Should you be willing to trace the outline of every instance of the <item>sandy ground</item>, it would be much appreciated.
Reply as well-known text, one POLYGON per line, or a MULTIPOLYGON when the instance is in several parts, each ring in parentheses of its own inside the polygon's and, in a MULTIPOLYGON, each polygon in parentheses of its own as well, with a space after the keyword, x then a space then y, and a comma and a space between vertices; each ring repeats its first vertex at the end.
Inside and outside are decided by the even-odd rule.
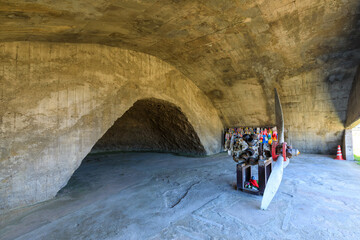
POLYGON ((117 153, 88 156, 73 176, 66 187, 62 189, 54 199, 32 206, 11 211, 5 215, 0 216, 0 239, 155 239, 334 239, 360 239, 360 166, 353 162, 337 161, 325 156, 317 155, 302 155, 294 159, 285 170, 283 181, 277 194, 267 211, 259 210, 261 198, 234 190, 233 185, 236 179, 234 162, 224 154, 201 158, 182 157, 169 154, 149 153, 117 153))

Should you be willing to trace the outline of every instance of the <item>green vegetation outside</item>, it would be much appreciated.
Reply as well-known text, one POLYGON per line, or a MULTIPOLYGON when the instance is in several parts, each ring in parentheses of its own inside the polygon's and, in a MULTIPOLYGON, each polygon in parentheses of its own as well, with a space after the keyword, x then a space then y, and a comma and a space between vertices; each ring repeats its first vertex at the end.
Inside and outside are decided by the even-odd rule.
POLYGON ((356 160, 359 165, 360 165, 360 156, 356 155, 354 155, 354 159, 356 160))

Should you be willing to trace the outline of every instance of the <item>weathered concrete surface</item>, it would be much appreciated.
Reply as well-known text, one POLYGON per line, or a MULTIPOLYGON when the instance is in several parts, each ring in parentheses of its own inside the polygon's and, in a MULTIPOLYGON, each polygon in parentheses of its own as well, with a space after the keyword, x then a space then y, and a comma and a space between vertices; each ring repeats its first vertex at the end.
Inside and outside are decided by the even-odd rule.
POLYGON ((91 152, 114 151, 142 151, 171 152, 189 155, 202 155, 206 153, 204 148, 196 132, 180 109, 174 105, 165 101, 154 99, 144 99, 138 101, 116 121, 113 125, 95 144, 91 152))
POLYGON ((360 64, 355 75, 350 94, 348 104, 347 116, 346 123, 346 127, 350 129, 355 127, 360 124, 360 64))
POLYGON ((165 0, 158 1, 136 0, 119 1, 103 0, 53 1, 41 0, 37 1, 11 0, 0 3, 0 41, 12 41, 16 40, 62 42, 96 43, 141 51, 158 57, 170 63, 195 83, 211 99, 225 126, 273 125, 275 122, 273 104, 273 88, 278 87, 285 115, 285 127, 288 131, 287 138, 303 152, 336 153, 336 147, 342 140, 348 98, 356 67, 360 62, 360 2, 356 0, 242 0, 177 1, 165 0))
POLYGON ((169 102, 179 107, 197 134, 207 154, 219 152, 221 148, 220 141, 223 126, 211 102, 196 85, 172 66, 155 57, 132 51, 92 44, 64 44, 13 42, 11 43, 0 43, 0 74, 1 78, 0 127, 0 145, 1 149, 0 168, 0 211, 49 199, 54 196, 66 183, 96 142, 111 126, 126 111, 138 100, 148 98, 155 98, 169 102))
POLYGON ((360 233, 360 195, 360 165, 347 161, 336 161, 329 157, 317 155, 302 155, 293 159, 284 172, 283 180, 279 190, 267 211, 259 210, 261 197, 235 191, 232 185, 236 181, 235 164, 231 158, 224 154, 201 158, 185 158, 168 154, 130 153, 122 154, 89 155, 66 186, 54 199, 34 206, 16 210, 0 217, 0 238, 4 240, 16 239, 20 240, 55 239, 177 239, 240 239, 255 240, 259 239, 358 240, 360 233))
POLYGON ((34 1, 13 0, 0 2, 0 60, 1 132, 0 209, 31 203, 50 198, 67 180, 97 139, 138 99, 153 97, 171 102, 180 108, 194 128, 207 153, 219 152, 220 130, 222 126, 274 125, 273 87, 277 87, 283 104, 286 134, 285 139, 303 152, 335 153, 337 146, 342 140, 349 95, 356 68, 360 62, 360 4, 358 0, 255 0, 165 1, 131 0, 123 1, 101 0, 55 1, 42 0, 34 1), (116 47, 137 51, 121 50, 116 47), (66 45, 62 42, 75 43, 66 45), (12 41, 29 41, 19 43, 12 41))

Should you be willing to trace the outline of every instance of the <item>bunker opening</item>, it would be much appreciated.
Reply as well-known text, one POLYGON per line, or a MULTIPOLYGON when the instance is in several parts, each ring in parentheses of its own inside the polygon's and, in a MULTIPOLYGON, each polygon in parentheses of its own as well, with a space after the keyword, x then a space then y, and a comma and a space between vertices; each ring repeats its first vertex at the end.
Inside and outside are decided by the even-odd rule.
POLYGON ((175 156, 168 155, 153 155, 157 153, 170 153, 187 157, 193 157, 206 155, 206 152, 196 132, 181 109, 174 104, 166 101, 153 98, 136 101, 120 118, 118 118, 115 122, 95 144, 90 152, 83 160, 80 166, 73 174, 66 185, 56 194, 60 198, 76 193, 81 189, 85 195, 92 194, 93 190, 100 188, 99 182, 105 182, 114 189, 121 188, 121 184, 117 187, 117 181, 121 178, 121 182, 132 181, 131 177, 127 176, 126 164, 131 160, 140 161, 148 161, 154 158, 154 165, 159 160, 155 160, 160 156, 166 164, 173 162, 175 156), (105 176, 100 176, 94 172, 106 172, 105 176), (93 182, 89 183, 89 174, 95 178, 93 182))

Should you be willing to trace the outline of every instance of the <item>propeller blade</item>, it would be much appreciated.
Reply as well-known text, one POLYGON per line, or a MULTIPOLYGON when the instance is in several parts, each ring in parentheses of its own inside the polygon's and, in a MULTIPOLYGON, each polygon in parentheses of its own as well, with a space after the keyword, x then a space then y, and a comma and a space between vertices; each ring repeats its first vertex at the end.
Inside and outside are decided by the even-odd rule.
POLYGON ((230 149, 228 151, 228 155, 231 156, 233 151, 233 148, 235 140, 235 135, 232 135, 230 145, 230 149))
POLYGON ((290 160, 288 157, 285 162, 284 160, 284 164, 283 168, 285 168, 289 165, 290 161, 290 160))
POLYGON ((261 208, 262 210, 266 210, 276 193, 280 185, 282 178, 283 174, 284 160, 283 156, 280 155, 277 160, 278 161, 273 162, 273 168, 269 178, 266 185, 261 204, 261 208))
POLYGON ((278 140, 281 144, 282 143, 285 141, 284 138, 284 121, 282 107, 278 93, 275 87, 275 109, 276 125, 278 132, 278 140))

